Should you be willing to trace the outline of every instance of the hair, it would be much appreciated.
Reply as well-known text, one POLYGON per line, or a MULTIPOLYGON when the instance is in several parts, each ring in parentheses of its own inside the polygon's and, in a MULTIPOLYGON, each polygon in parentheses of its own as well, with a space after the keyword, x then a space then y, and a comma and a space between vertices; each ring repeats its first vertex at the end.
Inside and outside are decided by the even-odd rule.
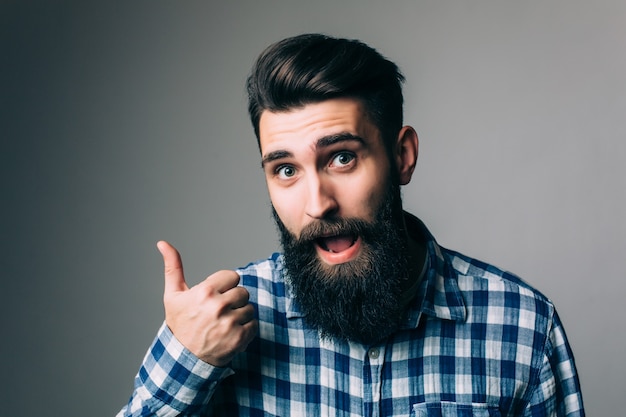
POLYGON ((271 45, 260 54, 247 80, 248 110, 260 148, 259 124, 262 112, 266 110, 274 112, 286 111, 333 98, 346 97, 358 99, 363 103, 367 117, 378 127, 388 153, 402 127, 403 111, 402 83, 404 78, 396 64, 388 60, 373 48, 357 40, 335 38, 321 34, 305 34, 288 38, 271 45))

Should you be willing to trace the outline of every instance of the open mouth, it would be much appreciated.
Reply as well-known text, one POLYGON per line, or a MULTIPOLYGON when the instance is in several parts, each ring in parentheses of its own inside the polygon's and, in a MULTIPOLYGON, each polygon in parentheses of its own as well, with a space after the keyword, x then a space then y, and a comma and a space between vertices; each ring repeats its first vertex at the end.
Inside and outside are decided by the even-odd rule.
POLYGON ((357 239, 356 235, 345 234, 343 235, 336 235, 323 237, 316 239, 316 242, 320 248, 328 252, 333 253, 340 253, 348 249, 353 246, 357 239))

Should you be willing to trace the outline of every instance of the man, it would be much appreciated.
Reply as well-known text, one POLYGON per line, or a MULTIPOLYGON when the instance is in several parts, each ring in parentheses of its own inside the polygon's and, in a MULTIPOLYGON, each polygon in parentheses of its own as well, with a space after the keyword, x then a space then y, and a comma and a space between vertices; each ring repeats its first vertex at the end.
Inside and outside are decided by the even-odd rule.
POLYGON ((165 241, 157 243, 165 263, 165 321, 136 378, 134 395, 119 415, 328 416, 584 416, 582 398, 572 354, 552 302, 515 276, 439 246, 419 219, 403 211, 399 187, 410 182, 418 155, 418 138, 414 128, 402 125, 402 76, 395 65, 361 42, 312 34, 287 39, 270 46, 257 60, 248 80, 249 110, 256 135, 276 222, 284 252, 236 271, 218 271, 194 288, 186 287, 179 253, 165 241))

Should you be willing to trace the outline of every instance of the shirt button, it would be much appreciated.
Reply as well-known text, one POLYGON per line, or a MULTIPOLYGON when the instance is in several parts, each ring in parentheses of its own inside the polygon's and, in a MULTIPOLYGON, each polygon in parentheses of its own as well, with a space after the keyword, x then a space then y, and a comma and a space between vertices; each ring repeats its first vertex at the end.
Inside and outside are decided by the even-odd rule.
POLYGON ((369 351, 369 355, 371 359, 378 359, 380 352, 378 348, 373 348, 369 351))

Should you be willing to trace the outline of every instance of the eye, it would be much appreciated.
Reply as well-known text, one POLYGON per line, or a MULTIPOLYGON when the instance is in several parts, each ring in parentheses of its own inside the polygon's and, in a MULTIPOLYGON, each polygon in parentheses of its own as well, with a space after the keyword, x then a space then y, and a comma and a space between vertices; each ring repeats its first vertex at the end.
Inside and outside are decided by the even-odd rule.
POLYGON ((282 179, 288 179, 292 177, 296 174, 296 170, 293 166, 289 165, 281 165, 275 171, 277 176, 282 179))
POLYGON ((349 165, 355 160, 355 156, 353 153, 349 152, 338 152, 333 158, 331 162, 331 166, 344 167, 349 165))

